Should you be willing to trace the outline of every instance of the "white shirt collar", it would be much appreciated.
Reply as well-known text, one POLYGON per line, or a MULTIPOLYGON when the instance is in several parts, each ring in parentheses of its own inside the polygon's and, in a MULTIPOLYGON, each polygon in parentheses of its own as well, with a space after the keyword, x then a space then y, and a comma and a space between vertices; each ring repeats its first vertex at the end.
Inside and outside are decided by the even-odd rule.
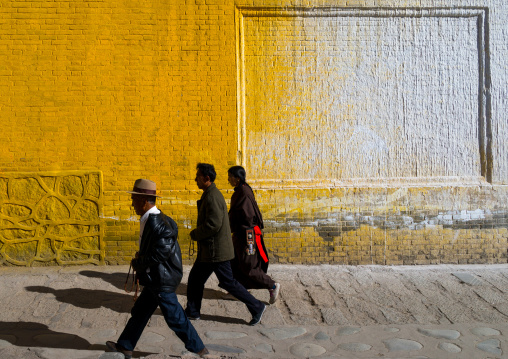
POLYGON ((140 219, 140 232, 138 244, 140 243, 143 233, 145 225, 150 214, 158 214, 162 212, 155 206, 154 206, 148 210, 140 219))

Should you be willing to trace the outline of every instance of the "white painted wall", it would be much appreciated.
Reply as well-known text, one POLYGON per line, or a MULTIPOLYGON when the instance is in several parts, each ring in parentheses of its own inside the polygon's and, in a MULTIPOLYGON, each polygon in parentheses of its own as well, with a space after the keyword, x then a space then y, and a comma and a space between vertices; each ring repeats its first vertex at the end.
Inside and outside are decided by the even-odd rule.
POLYGON ((241 9, 239 32, 241 95, 240 127, 244 129, 241 146, 243 162, 256 180, 319 180, 415 178, 485 178, 496 184, 507 184, 508 166, 507 143, 508 135, 506 85, 508 70, 508 5, 501 1, 405 2, 402 7, 392 0, 369 9, 334 6, 314 7, 296 11, 288 7, 275 11, 267 9, 241 9))

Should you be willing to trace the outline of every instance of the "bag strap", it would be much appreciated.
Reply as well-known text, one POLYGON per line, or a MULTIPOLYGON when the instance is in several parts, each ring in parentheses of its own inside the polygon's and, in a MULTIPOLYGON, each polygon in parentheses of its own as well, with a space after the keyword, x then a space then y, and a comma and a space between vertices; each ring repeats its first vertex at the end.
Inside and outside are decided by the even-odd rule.
POLYGON ((139 279, 136 279, 135 270, 132 266, 132 262, 129 267, 129 269, 125 282, 124 286, 124 290, 128 293, 131 293, 134 288, 135 288, 135 292, 133 300, 134 302, 138 298, 139 286, 139 279), (131 268, 132 270, 132 280, 131 287, 129 290, 127 287, 129 280, 130 275, 131 277, 131 268))
POLYGON ((190 240, 188 251, 189 249, 189 257, 195 256, 194 255, 196 251, 195 248, 195 241, 191 239, 191 242, 190 240))

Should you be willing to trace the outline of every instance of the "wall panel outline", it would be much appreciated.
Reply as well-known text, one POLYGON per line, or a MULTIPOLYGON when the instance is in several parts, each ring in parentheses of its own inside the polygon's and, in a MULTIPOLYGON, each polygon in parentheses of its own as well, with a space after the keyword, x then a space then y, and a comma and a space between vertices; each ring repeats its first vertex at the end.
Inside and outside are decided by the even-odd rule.
POLYGON ((481 7, 441 8, 289 8, 251 7, 237 7, 236 14, 237 100, 237 113, 238 131, 237 135, 238 149, 237 162, 248 168, 247 129, 246 91, 245 36, 245 20, 251 18, 331 18, 336 17, 363 18, 467 18, 476 20, 477 32, 476 46, 478 53, 478 97, 477 102, 478 150, 479 172, 465 176, 395 177, 381 179, 361 178, 321 178, 317 180, 301 178, 288 179, 268 178, 258 178, 250 181, 257 186, 269 188, 308 187, 317 187, 384 186, 394 183, 407 186, 436 185, 484 185, 491 183, 493 167, 491 118, 490 79, 489 22, 488 8, 481 7))

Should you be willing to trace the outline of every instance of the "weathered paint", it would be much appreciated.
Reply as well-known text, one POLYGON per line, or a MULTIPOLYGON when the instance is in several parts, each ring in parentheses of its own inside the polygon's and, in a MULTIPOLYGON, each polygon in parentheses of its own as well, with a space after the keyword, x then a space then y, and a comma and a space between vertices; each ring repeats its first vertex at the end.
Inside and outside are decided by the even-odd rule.
POLYGON ((245 8, 240 11, 242 27, 239 31, 242 54, 239 65, 245 84, 241 90, 245 118, 239 122, 245 127, 243 150, 244 163, 255 171, 252 178, 258 180, 287 179, 297 180, 322 179, 457 176, 483 177, 481 162, 485 156, 483 122, 488 120, 482 110, 479 89, 489 75, 479 62, 484 61, 485 53, 479 50, 486 30, 478 19, 485 16, 485 11, 454 8, 426 12, 409 9, 365 9, 323 8, 266 10, 245 8))

